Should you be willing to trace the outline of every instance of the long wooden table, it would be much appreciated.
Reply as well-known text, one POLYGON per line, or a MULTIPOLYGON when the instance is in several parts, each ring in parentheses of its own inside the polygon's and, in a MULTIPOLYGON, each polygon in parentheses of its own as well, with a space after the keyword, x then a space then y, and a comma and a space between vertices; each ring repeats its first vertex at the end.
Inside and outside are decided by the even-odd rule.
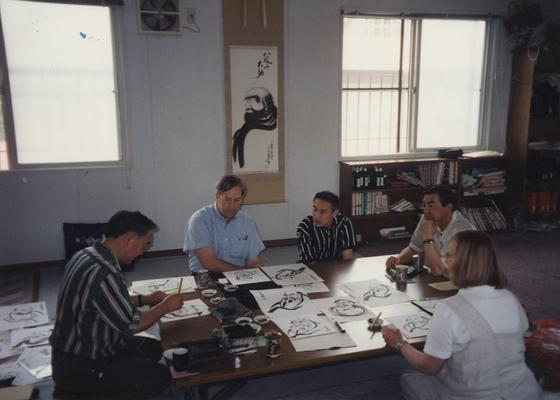
MULTIPOLYGON (((344 328, 356 344, 354 347, 302 352, 295 352, 287 336, 282 333, 281 352, 280 358, 272 359, 265 357, 265 348, 260 348, 256 354, 241 356, 241 368, 229 369, 201 374, 189 377, 175 379, 176 388, 188 388, 199 387, 202 397, 207 396, 208 385, 245 380, 265 375, 285 372, 303 368, 321 366, 341 362, 385 355, 393 353, 392 349, 386 346, 381 334, 377 333, 371 339, 371 333, 367 328, 367 321, 352 321, 344 324, 344 328)), ((385 256, 378 257, 359 258, 349 261, 339 261, 313 264, 309 267, 325 280, 325 284, 330 288, 330 292, 310 294, 311 299, 344 295, 346 294, 334 285, 375 278, 389 284, 413 298, 452 296, 456 291, 437 291, 427 284, 447 280, 439 277, 434 277, 428 272, 421 273, 414 278, 415 282, 402 286, 390 281, 385 275, 385 256)), ((164 348, 170 348, 187 342, 212 338, 212 330, 221 325, 212 315, 159 324, 164 348)), ((418 308, 409 302, 375 308, 374 312, 384 312, 381 318, 417 312, 418 308)), ((263 333, 273 330, 281 332, 272 321, 264 326, 263 333)), ((425 338, 408 340, 419 347, 423 345, 425 338)), ((201 297, 198 292, 187 295, 186 299, 201 297)))

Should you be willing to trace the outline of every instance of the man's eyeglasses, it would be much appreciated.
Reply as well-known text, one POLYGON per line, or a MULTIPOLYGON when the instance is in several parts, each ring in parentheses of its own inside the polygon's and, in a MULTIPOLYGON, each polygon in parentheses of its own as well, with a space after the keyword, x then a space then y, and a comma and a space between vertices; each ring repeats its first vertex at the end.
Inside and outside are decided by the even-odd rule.
POLYGON ((221 200, 227 203, 231 203, 235 205, 239 205, 242 203, 243 199, 244 198, 232 198, 221 195, 218 196, 222 199, 221 200))

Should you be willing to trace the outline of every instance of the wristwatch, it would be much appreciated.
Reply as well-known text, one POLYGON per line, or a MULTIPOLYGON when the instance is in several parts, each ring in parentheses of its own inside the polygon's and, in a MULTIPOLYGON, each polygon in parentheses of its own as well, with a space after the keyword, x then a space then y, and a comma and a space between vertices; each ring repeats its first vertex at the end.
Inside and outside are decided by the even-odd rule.
POLYGON ((434 243, 434 239, 432 238, 427 239, 423 240, 423 244, 429 244, 434 243))
POLYGON ((406 344, 409 343, 404 339, 402 339, 395 345, 394 349, 399 353, 401 352, 401 348, 406 344))

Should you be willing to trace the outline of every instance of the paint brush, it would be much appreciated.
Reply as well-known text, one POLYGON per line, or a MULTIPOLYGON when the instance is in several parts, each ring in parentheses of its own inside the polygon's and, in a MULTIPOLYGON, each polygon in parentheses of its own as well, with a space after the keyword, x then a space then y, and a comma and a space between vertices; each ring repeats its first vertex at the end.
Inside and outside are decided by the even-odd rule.
POLYGON ((337 328, 341 333, 345 333, 346 332, 344 328, 343 328, 341 323, 337 321, 335 321, 335 325, 337 328))
POLYGON ((180 281, 178 287, 177 294, 180 294, 181 292, 183 280, 182 276, 180 279, 180 281))
POLYGON ((376 322, 378 321, 382 314, 380 311, 376 318, 371 324, 372 334, 370 338, 370 340, 373 339, 374 336, 376 332, 375 327, 376 322))
POLYGON ((386 279, 387 278, 392 282, 394 282, 394 280, 390 275, 386 274, 385 275, 386 279))

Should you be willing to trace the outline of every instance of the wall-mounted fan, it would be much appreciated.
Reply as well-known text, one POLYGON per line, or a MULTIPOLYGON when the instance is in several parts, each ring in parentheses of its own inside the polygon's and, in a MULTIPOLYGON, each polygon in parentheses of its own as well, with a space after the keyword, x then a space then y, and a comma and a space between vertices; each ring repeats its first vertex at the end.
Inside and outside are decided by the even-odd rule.
POLYGON ((137 0, 138 4, 138 16, 139 30, 141 33, 158 34, 172 34, 177 35, 181 34, 181 19, 179 5, 180 0, 137 0))

